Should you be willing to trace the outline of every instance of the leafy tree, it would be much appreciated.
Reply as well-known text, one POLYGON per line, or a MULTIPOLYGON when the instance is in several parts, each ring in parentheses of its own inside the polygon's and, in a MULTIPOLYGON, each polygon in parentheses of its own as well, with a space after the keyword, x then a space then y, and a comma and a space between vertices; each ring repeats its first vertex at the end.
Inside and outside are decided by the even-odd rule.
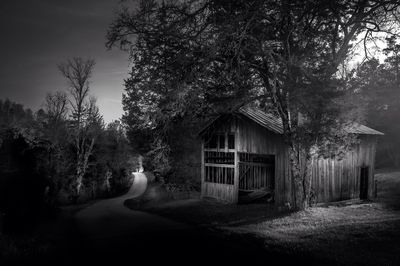
POLYGON ((0 148, 0 210, 4 215, 4 231, 22 234, 20 233, 29 233, 34 227, 36 220, 41 214, 45 206, 45 189, 47 182, 45 177, 38 167, 38 158, 43 151, 43 147, 31 141, 33 138, 28 138, 15 128, 9 128, 0 132, 0 137, 2 141, 0 148))
MULTIPOLYGON (((157 3, 150 1, 142 1, 141 5, 144 9, 137 14, 143 19, 143 27, 148 31, 154 31, 154 37, 143 33, 137 36, 137 46, 126 47, 133 50, 131 54, 134 62, 130 78, 125 81, 126 93, 123 98, 123 102, 125 113, 122 120, 129 126, 128 135, 137 150, 150 156, 153 166, 165 173, 170 172, 173 164, 171 160, 171 146, 175 146, 171 135, 177 135, 186 138, 185 132, 178 132, 174 130, 185 117, 207 117, 207 113, 213 112, 226 111, 230 103, 247 96, 243 91, 244 86, 238 86, 239 79, 229 72, 221 73, 224 66, 207 62, 207 53, 201 46, 193 53, 190 41, 185 39, 178 41, 174 38, 170 38, 161 32, 166 31, 179 35, 181 29, 167 27, 168 14, 160 10, 149 16, 145 9, 157 7, 157 3), (168 44, 163 51, 158 40, 164 38, 168 44), (183 79, 196 79, 201 83, 188 82, 182 83, 183 79), (194 73, 203 73, 199 70, 207 71, 199 79, 194 73), (204 61, 204 64, 193 64, 193 60, 204 61)), ((109 33, 109 48, 114 42, 116 37, 116 29, 122 27, 130 15, 126 9, 123 18, 118 18, 109 33)), ((185 124, 187 130, 193 131, 197 124, 189 122, 185 124)))
POLYGON ((400 92, 398 79, 400 58, 399 47, 395 37, 391 37, 387 39, 387 46, 384 50, 387 57, 382 64, 377 59, 373 58, 360 65, 355 71, 350 81, 350 86, 362 100, 366 113, 366 117, 369 124, 385 133, 385 136, 381 138, 380 144, 377 149, 377 166, 393 166, 398 167, 400 164, 400 143, 398 139, 400 132, 400 128, 397 121, 400 119, 400 92))
POLYGON ((46 95, 45 102, 45 111, 47 115, 49 122, 52 122, 56 124, 62 121, 65 121, 67 116, 68 108, 68 101, 66 93, 58 91, 54 94, 49 93, 46 95))
POLYGON ((75 191, 76 197, 79 197, 86 171, 88 167, 89 158, 92 154, 94 145, 99 132, 103 126, 102 118, 97 107, 95 98, 89 97, 89 82, 95 62, 90 59, 84 59, 77 57, 59 65, 59 69, 60 71, 67 81, 69 86, 69 92, 71 97, 70 102, 72 110, 71 115, 71 127, 73 134, 74 142, 74 146, 76 154, 76 166, 75 191))
POLYGON ((0 127, 22 126, 26 125, 32 122, 34 118, 33 115, 32 111, 30 109, 26 109, 20 104, 11 101, 7 99, 5 100, 0 100, 0 127))
POLYGON ((94 149, 94 164, 92 169, 97 173, 97 178, 96 182, 108 195, 113 194, 118 194, 125 191, 131 184, 131 173, 137 168, 136 161, 137 161, 132 151, 132 149, 126 136, 126 133, 120 121, 116 120, 108 124, 99 137, 99 143, 102 145, 96 145, 94 149))
POLYGON ((384 53, 387 57, 385 60, 385 62, 392 71, 390 72, 392 72, 394 76, 394 80, 396 81, 396 85, 399 86, 400 82, 400 75, 399 71, 400 67, 400 44, 397 43, 397 39, 395 35, 393 35, 385 39, 387 43, 387 48, 383 49, 384 53))
POLYGON ((67 118, 68 112, 68 99, 66 93, 59 91, 53 94, 49 93, 47 94, 43 105, 44 109, 40 109, 36 114, 37 123, 40 124, 38 129, 41 133, 42 138, 49 142, 47 149, 48 154, 42 159, 50 184, 50 190, 49 192, 51 200, 55 201, 60 190, 63 189, 70 180, 70 175, 71 167, 74 163, 73 159, 74 155, 71 151, 70 146, 70 137, 67 118))
POLYGON ((236 100, 227 105, 233 110, 255 96, 262 96, 265 102, 270 102, 275 112, 282 120, 285 140, 289 147, 292 177, 295 185, 296 207, 300 209, 306 207, 310 190, 310 171, 309 164, 314 152, 335 153, 345 151, 354 140, 345 130, 349 112, 341 104, 345 90, 343 85, 336 74, 339 66, 348 56, 357 37, 362 34, 365 43, 373 39, 376 32, 389 32, 395 30, 400 3, 396 1, 345 0, 327 1, 256 0, 250 1, 199 0, 195 1, 141 1, 138 9, 132 11, 125 6, 111 25, 108 34, 108 47, 117 44, 129 51, 133 62, 131 77, 127 82, 127 94, 124 99, 127 121, 146 126, 155 132, 165 132, 165 126, 187 110, 205 110, 219 96, 227 95, 236 100), (136 114, 143 122, 136 123, 137 119, 127 120, 136 114), (152 117, 158 113, 159 120, 152 117), (200 108, 193 103, 202 103, 200 108), (303 157, 307 163, 302 164, 303 157))
POLYGON ((21 105, 8 100, 0 100, 0 209, 15 217, 7 220, 12 222, 25 220, 21 224, 16 222, 17 227, 23 224, 32 224, 31 219, 44 208, 67 203, 78 199, 77 188, 77 167, 82 167, 84 171, 81 181, 80 196, 79 200, 115 195, 124 192, 131 184, 131 172, 136 166, 137 159, 134 157, 127 138, 125 130, 119 121, 114 121, 105 128, 94 98, 90 98, 87 91, 82 102, 79 123, 77 122, 78 104, 77 97, 70 96, 62 91, 46 95, 42 108, 35 113, 21 105), (77 137, 81 146, 77 147, 77 137), (78 164, 78 159, 83 159, 82 163, 78 164), (78 155, 76 149, 81 149, 78 155))
POLYGON ((41 138, 41 134, 38 130, 39 126, 31 110, 23 108, 23 105, 7 100, 4 101, 0 100, 0 211, 5 215, 4 224, 4 230, 8 232, 21 233, 30 232, 35 224, 36 219, 41 213, 45 206, 45 188, 47 185, 47 179, 40 162, 41 158, 45 156, 48 143, 41 138))

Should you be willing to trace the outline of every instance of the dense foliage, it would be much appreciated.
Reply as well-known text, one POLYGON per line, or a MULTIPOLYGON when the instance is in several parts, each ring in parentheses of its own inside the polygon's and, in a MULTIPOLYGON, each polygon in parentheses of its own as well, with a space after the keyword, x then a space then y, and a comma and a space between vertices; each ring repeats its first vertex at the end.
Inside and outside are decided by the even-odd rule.
POLYGON ((384 51, 386 56, 385 60, 381 64, 377 58, 371 58, 363 63, 350 73, 349 85, 358 97, 360 106, 362 106, 366 113, 366 118, 369 125, 385 133, 385 136, 381 137, 377 149, 377 155, 376 159, 377 167, 400 167, 400 141, 399 137, 400 133, 400 78, 399 74, 400 62, 400 46, 394 36, 387 39, 387 47, 384 51))
POLYGON ((44 104, 44 108, 34 113, 21 105, 8 100, 0 100, 0 212, 4 230, 22 233, 31 230, 38 218, 54 212, 56 207, 60 205, 81 202, 101 197, 107 197, 117 195, 124 192, 130 187, 132 180, 131 172, 137 167, 137 161, 133 154, 125 135, 125 131, 118 120, 104 126, 102 122, 89 130, 96 132, 96 140, 88 160, 88 166, 83 177, 81 190, 79 195, 76 194, 76 168, 77 162, 76 155, 75 136, 72 127, 68 109, 67 95, 60 92, 47 96, 44 104))
POLYGON ((353 92, 346 87, 343 79, 338 74, 338 68, 349 57, 352 47, 362 33, 365 44, 372 40, 377 32, 395 32, 400 3, 396 1, 342 1, 242 0, 231 1, 217 0, 155 1, 140 1, 137 9, 131 9, 127 3, 111 25, 108 34, 108 46, 118 45, 131 54, 132 66, 131 77, 126 80, 126 92, 123 103, 126 112, 124 119, 132 135, 142 136, 145 141, 144 150, 149 151, 155 164, 168 165, 171 160, 171 151, 176 147, 170 138, 178 121, 200 121, 203 116, 218 112, 228 112, 250 102, 270 108, 282 121, 285 139, 290 149, 291 172, 296 189, 296 208, 305 208, 310 194, 310 162, 313 155, 339 156, 357 140, 345 130, 351 123, 361 120, 360 113, 346 101, 353 92))

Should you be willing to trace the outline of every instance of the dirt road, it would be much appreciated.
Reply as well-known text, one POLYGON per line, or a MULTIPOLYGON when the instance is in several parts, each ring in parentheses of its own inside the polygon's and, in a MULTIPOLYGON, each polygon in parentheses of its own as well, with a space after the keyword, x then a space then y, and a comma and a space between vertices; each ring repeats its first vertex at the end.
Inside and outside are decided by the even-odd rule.
POLYGON ((143 212, 133 211, 124 206, 124 201, 131 198, 140 197, 145 191, 147 187, 147 177, 142 173, 136 173, 132 187, 125 195, 115 198, 102 200, 78 212, 75 217, 77 222, 77 226, 83 237, 94 240, 99 239, 106 239, 116 237, 125 237, 132 234, 161 231, 178 230, 184 230, 185 226, 161 217, 149 214, 143 212))
POLYGON ((124 196, 100 201, 78 212, 75 217, 79 236, 75 242, 75 246, 72 252, 73 256, 69 260, 88 265, 126 265, 128 261, 137 265, 141 261, 145 260, 147 264, 172 263, 176 265, 188 265, 202 263, 241 262, 260 264, 267 261, 271 262, 272 257, 267 255, 256 243, 245 243, 244 240, 233 241, 229 238, 198 228, 179 223, 154 215, 138 211, 133 211, 125 207, 123 203, 127 199, 140 196, 146 190, 147 180, 144 174, 137 173, 131 190, 124 196))

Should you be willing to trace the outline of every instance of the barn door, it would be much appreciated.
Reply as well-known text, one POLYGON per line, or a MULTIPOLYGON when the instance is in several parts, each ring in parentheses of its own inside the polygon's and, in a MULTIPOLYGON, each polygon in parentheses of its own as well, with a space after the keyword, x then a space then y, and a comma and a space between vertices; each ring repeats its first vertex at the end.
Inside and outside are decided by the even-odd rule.
POLYGON ((265 155, 245 153, 239 153, 239 190, 246 191, 251 191, 268 188, 272 191, 274 190, 274 179, 275 173, 274 160, 274 156, 269 155, 265 155))
POLYGON ((360 199, 367 199, 368 197, 368 181, 369 171, 369 167, 361 167, 360 174, 360 199))

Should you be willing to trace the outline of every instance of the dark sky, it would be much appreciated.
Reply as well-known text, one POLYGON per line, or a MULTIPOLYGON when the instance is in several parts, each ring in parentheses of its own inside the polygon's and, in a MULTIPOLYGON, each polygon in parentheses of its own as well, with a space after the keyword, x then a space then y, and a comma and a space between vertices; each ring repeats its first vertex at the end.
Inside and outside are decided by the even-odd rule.
POLYGON ((91 84, 91 93, 98 98, 98 104, 106 122, 120 118, 122 111, 121 101, 123 90, 123 79, 127 77, 129 69, 128 55, 116 49, 109 51, 105 48, 105 37, 108 25, 112 20, 117 9, 119 0, 0 0, 0 99, 8 98, 35 110, 41 107, 46 93, 66 89, 66 83, 57 68, 58 64, 73 56, 89 57, 97 60, 91 84))

